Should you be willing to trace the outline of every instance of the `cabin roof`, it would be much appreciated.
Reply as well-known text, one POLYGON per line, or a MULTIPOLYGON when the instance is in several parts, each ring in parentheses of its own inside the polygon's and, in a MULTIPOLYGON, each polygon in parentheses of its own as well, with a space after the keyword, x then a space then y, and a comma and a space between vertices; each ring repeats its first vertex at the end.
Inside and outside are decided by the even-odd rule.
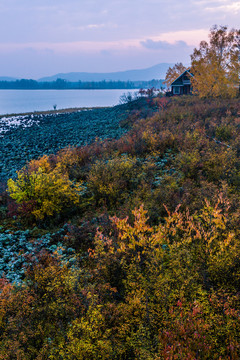
POLYGON ((188 74, 192 77, 194 76, 190 71, 190 69, 186 69, 183 73, 178 76, 171 84, 171 86, 176 86, 174 85, 182 86, 183 84, 181 80, 182 76, 183 76, 187 73, 188 74))

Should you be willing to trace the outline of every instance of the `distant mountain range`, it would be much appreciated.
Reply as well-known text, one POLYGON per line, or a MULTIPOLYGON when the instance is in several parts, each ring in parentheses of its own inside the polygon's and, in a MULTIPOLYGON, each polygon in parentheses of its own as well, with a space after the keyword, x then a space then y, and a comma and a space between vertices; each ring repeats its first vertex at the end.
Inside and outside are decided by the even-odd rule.
MULTIPOLYGON (((52 76, 42 77, 36 81, 43 82, 50 82, 55 81, 58 79, 62 79, 71 82, 76 82, 80 81, 85 82, 90 82, 111 81, 124 81, 122 82, 131 81, 149 81, 154 79, 158 80, 165 79, 166 73, 169 67, 175 65, 171 63, 161 63, 154 66, 145 69, 131 70, 115 72, 105 73, 96 73, 82 72, 60 73, 56 74, 52 76)), ((20 80, 20 78, 10 77, 4 76, 0 76, 0 81, 8 81, 10 82, 20 80)))
POLYGON ((84 81, 82 82, 91 81, 96 81, 96 82, 105 80, 108 81, 148 81, 154 79, 165 79, 166 72, 170 66, 174 65, 170 63, 161 63, 156 65, 149 68, 137 70, 130 70, 117 72, 105 73, 92 73, 82 72, 60 73, 52 76, 40 78, 38 81, 43 82, 48 82, 55 81, 58 79, 63 79, 71 82, 84 81))

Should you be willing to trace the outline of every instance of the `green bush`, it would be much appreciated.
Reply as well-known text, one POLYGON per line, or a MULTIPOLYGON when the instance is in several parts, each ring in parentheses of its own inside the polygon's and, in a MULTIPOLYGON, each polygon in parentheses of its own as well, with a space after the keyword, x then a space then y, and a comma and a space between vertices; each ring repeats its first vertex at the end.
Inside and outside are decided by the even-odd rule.
POLYGON ((88 179, 88 187, 92 192, 94 196, 96 203, 100 205, 105 205, 108 207, 115 207, 121 203, 129 197, 131 192, 134 188, 138 182, 138 164, 136 158, 132 158, 125 155, 124 156, 113 158, 113 159, 97 161, 92 167, 89 174, 88 179))

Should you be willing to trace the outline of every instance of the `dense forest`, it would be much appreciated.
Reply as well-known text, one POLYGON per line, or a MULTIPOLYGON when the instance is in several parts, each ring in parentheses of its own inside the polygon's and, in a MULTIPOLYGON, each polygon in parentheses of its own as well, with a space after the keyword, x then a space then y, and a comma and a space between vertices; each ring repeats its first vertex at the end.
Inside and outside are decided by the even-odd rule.
POLYGON ((143 97, 129 104, 129 116, 120 125, 128 128, 128 132, 119 139, 99 140, 84 146, 64 149, 54 154, 30 161, 18 174, 17 180, 8 180, 8 190, 1 193, 1 247, 3 276, 1 281, 0 308, 0 359, 230 359, 239 359, 240 306, 239 297, 240 266, 239 219, 240 177, 240 106, 239 99, 211 100, 194 97, 167 98, 159 97, 149 99, 143 97))
POLYGON ((137 89, 142 88, 146 89, 154 87, 157 88, 164 88, 163 80, 138 81, 102 81, 96 82, 92 81, 84 82, 80 81, 76 82, 70 82, 60 78, 55 81, 42 82, 30 79, 24 79, 13 81, 0 81, 0 89, 17 89, 28 90, 38 90, 59 89, 64 90, 71 89, 86 89, 84 90, 93 89, 137 89))

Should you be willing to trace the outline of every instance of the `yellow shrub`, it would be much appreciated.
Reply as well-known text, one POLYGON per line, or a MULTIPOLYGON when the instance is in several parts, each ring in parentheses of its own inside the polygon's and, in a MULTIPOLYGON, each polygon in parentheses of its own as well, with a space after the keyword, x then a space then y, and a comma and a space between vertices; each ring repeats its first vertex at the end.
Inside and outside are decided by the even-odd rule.
POLYGON ((80 202, 80 195, 83 188, 80 182, 75 184, 69 180, 68 175, 61 173, 57 168, 50 172, 46 172, 44 168, 40 167, 35 171, 28 172, 24 169, 18 172, 17 180, 9 179, 8 184, 8 191, 10 195, 17 203, 21 204, 30 202, 32 206, 31 205, 30 213, 37 219, 42 219, 46 216, 51 216, 61 212, 64 208, 76 205, 80 202))

